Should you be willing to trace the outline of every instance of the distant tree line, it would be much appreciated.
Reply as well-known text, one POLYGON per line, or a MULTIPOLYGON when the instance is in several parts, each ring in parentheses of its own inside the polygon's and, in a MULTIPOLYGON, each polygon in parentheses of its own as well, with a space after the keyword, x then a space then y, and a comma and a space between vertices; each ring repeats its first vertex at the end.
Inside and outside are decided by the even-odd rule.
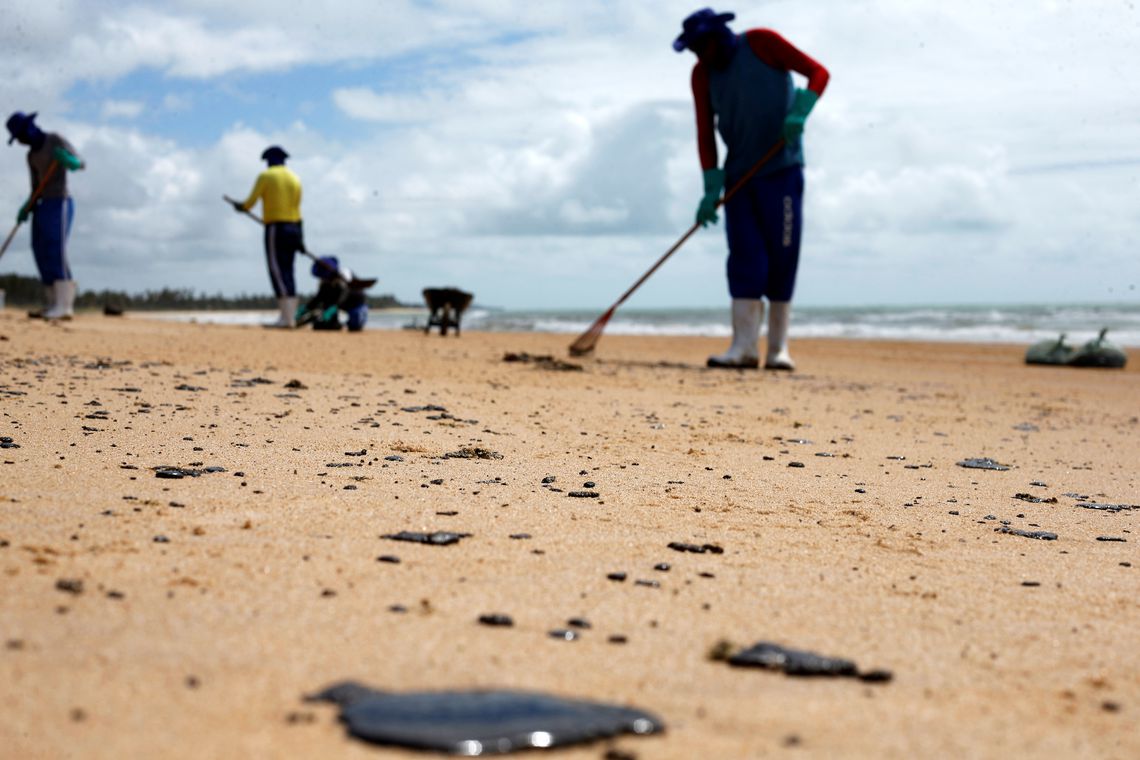
MULTIPOLYGON (((184 289, 164 288, 160 290, 149 290, 139 294, 111 290, 83 291, 77 295, 75 305, 77 309, 102 309, 108 306, 124 310, 236 310, 273 309, 278 306, 273 296, 240 294, 235 296, 211 295, 184 289)), ((0 290, 6 291, 6 304, 19 307, 41 305, 43 301, 43 286, 38 278, 11 274, 0 275, 0 290)), ((388 308, 404 306, 392 293, 367 297, 369 308, 388 308)))

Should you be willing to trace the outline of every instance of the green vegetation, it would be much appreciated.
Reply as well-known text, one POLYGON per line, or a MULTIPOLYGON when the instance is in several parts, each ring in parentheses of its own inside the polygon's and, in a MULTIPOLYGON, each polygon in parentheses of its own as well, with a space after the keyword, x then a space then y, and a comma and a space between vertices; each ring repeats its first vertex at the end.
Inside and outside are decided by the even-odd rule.
MULTIPOLYGON (((277 307, 276 299, 269 295, 250 295, 224 296, 220 294, 209 295, 186 289, 165 288, 137 294, 108 290, 79 292, 75 303, 76 309, 101 309, 108 306, 125 310, 234 310, 273 309, 277 307)), ((6 303, 12 306, 40 306, 43 301, 43 287, 37 278, 10 274, 0 275, 0 289, 6 291, 6 303)), ((403 306, 393 294, 368 296, 369 308, 389 308, 403 306)))

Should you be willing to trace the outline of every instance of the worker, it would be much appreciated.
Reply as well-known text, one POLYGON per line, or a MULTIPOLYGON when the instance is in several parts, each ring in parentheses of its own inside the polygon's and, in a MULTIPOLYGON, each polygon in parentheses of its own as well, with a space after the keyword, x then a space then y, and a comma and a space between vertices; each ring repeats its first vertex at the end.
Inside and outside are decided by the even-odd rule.
POLYGON ((724 204, 728 247, 727 276, 732 305, 733 340, 728 352, 708 358, 710 368, 758 368, 759 360, 758 341, 766 297, 769 304, 768 341, 765 368, 780 370, 795 369, 787 344, 791 305, 800 251, 804 181, 802 136, 806 119, 829 81, 828 71, 773 30, 756 28, 737 35, 727 25, 736 15, 703 8, 685 18, 681 35, 672 43, 677 53, 688 49, 698 56, 690 78, 696 113, 698 150, 703 171, 705 193, 699 204, 695 220, 703 226, 717 221, 716 209, 725 187, 733 187, 783 139, 782 147, 724 204), (725 166, 719 169, 714 126, 727 146, 725 166), (807 88, 794 87, 792 71, 807 77, 807 88))
POLYGON ((45 305, 43 309, 30 311, 29 316, 53 320, 73 318, 76 283, 73 279, 68 256, 68 239, 74 215, 74 201, 68 194, 67 173, 85 168, 84 163, 73 146, 60 134, 43 131, 35 122, 36 113, 14 112, 5 123, 10 134, 9 144, 15 141, 28 147, 27 159, 32 193, 17 213, 17 225, 32 218, 32 247, 35 261, 45 292, 45 305))
POLYGON ((262 206, 262 217, 264 224, 264 242, 267 264, 271 282, 278 304, 280 317, 267 327, 292 328, 296 326, 295 317, 298 301, 294 276, 294 261, 296 253, 304 250, 301 210, 302 186, 296 174, 284 165, 289 156, 283 148, 275 145, 266 149, 260 157, 267 162, 267 168, 259 175, 247 200, 232 202, 236 212, 248 213, 260 199, 262 206))

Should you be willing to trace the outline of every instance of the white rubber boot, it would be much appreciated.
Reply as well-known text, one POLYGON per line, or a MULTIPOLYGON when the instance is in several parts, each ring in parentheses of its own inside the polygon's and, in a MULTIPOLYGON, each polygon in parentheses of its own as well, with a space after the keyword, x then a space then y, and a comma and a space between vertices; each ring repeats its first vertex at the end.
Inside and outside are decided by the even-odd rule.
POLYGON ((41 308, 29 310, 27 313, 28 318, 40 319, 44 318, 44 313, 53 309, 55 304, 55 292, 52 285, 44 286, 44 304, 41 308))
POLYGON ((766 369, 791 371, 795 369, 795 364, 791 357, 787 347, 791 302, 770 302, 770 309, 768 331, 768 349, 765 364, 766 369))
POLYGON ((716 368, 743 368, 754 369, 759 366, 759 357, 758 346, 760 327, 764 311, 763 301, 759 299, 732 299, 732 314, 733 338, 729 350, 723 354, 709 357, 706 366, 716 368))
POLYGON ((278 298, 278 305, 280 313, 277 321, 264 326, 271 328, 279 328, 290 329, 296 327, 296 312, 299 301, 299 297, 293 296, 278 298))
POLYGON ((73 308, 76 291, 76 284, 74 280, 57 280, 52 283, 52 288, 54 297, 52 306, 43 312, 43 318, 47 320, 71 319, 74 312, 73 308))

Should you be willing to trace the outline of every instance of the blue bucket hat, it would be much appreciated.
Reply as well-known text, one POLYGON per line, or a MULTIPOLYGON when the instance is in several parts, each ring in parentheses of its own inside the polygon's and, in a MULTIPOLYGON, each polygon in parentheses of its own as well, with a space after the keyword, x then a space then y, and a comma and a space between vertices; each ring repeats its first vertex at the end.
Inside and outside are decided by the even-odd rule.
POLYGON ((9 145, 16 140, 28 134, 31 129, 36 128, 34 120, 37 115, 37 112, 26 114, 22 112, 15 112, 7 119, 6 126, 10 134, 8 142, 9 145))
POLYGON ((339 263, 337 258, 332 256, 327 256, 320 258, 312 264, 311 271, 312 276, 322 279, 326 279, 336 277, 339 272, 339 263))
POLYGON ((683 21, 683 32, 673 41, 673 47, 676 52, 682 52, 687 48, 691 49, 694 44, 701 38, 712 32, 728 31, 727 23, 735 18, 735 14, 731 12, 717 14, 712 8, 703 8, 693 13, 683 21))
POLYGON ((278 163, 283 163, 289 156, 285 150, 279 146, 273 145, 266 149, 260 157, 271 164, 278 163))

